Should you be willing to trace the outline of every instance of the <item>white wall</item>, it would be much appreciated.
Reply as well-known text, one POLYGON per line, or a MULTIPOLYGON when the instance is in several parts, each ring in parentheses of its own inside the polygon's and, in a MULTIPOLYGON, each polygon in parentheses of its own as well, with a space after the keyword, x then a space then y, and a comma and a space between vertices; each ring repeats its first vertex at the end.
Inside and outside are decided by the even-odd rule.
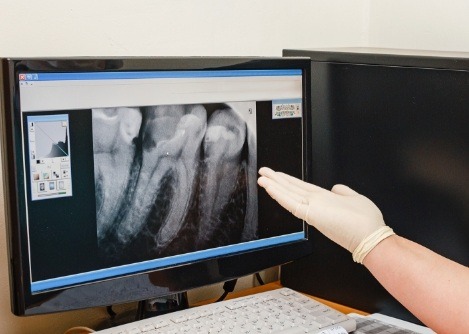
POLYGON ((408 48, 413 49, 459 51, 469 52, 469 0, 453 0, 449 1, 437 0, 369 0, 369 14, 368 45, 376 47, 408 48))
POLYGON ((0 0, 0 56, 141 55, 259 55, 280 56, 282 48, 340 45, 355 45, 360 42, 363 32, 362 11, 366 6, 366 0, 345 1, 301 0, 288 1, 282 0, 223 0, 143 0, 139 1, 111 0, 99 0, 62 1, 52 0, 28 1, 0 0))

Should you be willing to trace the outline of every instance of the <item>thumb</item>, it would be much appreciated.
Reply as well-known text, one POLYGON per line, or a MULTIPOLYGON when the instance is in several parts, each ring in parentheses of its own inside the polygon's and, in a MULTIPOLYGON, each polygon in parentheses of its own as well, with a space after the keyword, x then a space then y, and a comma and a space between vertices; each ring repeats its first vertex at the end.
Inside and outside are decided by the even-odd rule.
POLYGON ((331 190, 331 192, 332 192, 339 195, 349 196, 352 195, 359 195, 358 193, 347 186, 340 184, 335 184, 331 190))

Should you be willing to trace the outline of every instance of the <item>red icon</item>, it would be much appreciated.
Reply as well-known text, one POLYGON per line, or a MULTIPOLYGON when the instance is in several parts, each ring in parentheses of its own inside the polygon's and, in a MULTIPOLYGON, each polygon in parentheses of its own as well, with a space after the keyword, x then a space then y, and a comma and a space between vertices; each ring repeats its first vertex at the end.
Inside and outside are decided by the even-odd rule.
POLYGON ((24 74, 19 74, 19 80, 26 80, 26 75, 24 74))

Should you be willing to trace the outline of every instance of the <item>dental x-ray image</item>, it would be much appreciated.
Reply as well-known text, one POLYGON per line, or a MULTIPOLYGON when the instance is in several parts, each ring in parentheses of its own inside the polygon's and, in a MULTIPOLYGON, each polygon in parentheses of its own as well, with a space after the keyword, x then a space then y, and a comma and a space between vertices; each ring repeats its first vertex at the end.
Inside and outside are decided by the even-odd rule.
POLYGON ((102 108, 92 110, 94 168, 96 195, 98 245, 103 254, 110 258, 128 259, 160 257, 257 239, 257 207, 256 116, 256 102, 248 102, 182 105, 166 105, 147 107, 102 108))

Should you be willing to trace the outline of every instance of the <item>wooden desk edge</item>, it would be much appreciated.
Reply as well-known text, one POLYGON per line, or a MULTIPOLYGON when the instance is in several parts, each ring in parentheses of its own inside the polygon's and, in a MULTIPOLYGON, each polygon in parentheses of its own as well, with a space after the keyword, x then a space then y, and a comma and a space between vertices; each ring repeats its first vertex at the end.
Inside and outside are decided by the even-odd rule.
MULTIPOLYGON (((279 281, 275 281, 277 282, 268 283, 264 285, 251 288, 235 292, 228 294, 226 300, 241 297, 263 292, 269 291, 281 288, 282 286, 279 281)), ((336 303, 320 298, 306 294, 303 294, 322 303, 345 314, 354 313, 362 315, 368 315, 368 313, 346 306, 336 303)), ((211 299, 190 305, 193 306, 199 306, 208 304, 212 303, 216 301, 216 299, 211 299)))

